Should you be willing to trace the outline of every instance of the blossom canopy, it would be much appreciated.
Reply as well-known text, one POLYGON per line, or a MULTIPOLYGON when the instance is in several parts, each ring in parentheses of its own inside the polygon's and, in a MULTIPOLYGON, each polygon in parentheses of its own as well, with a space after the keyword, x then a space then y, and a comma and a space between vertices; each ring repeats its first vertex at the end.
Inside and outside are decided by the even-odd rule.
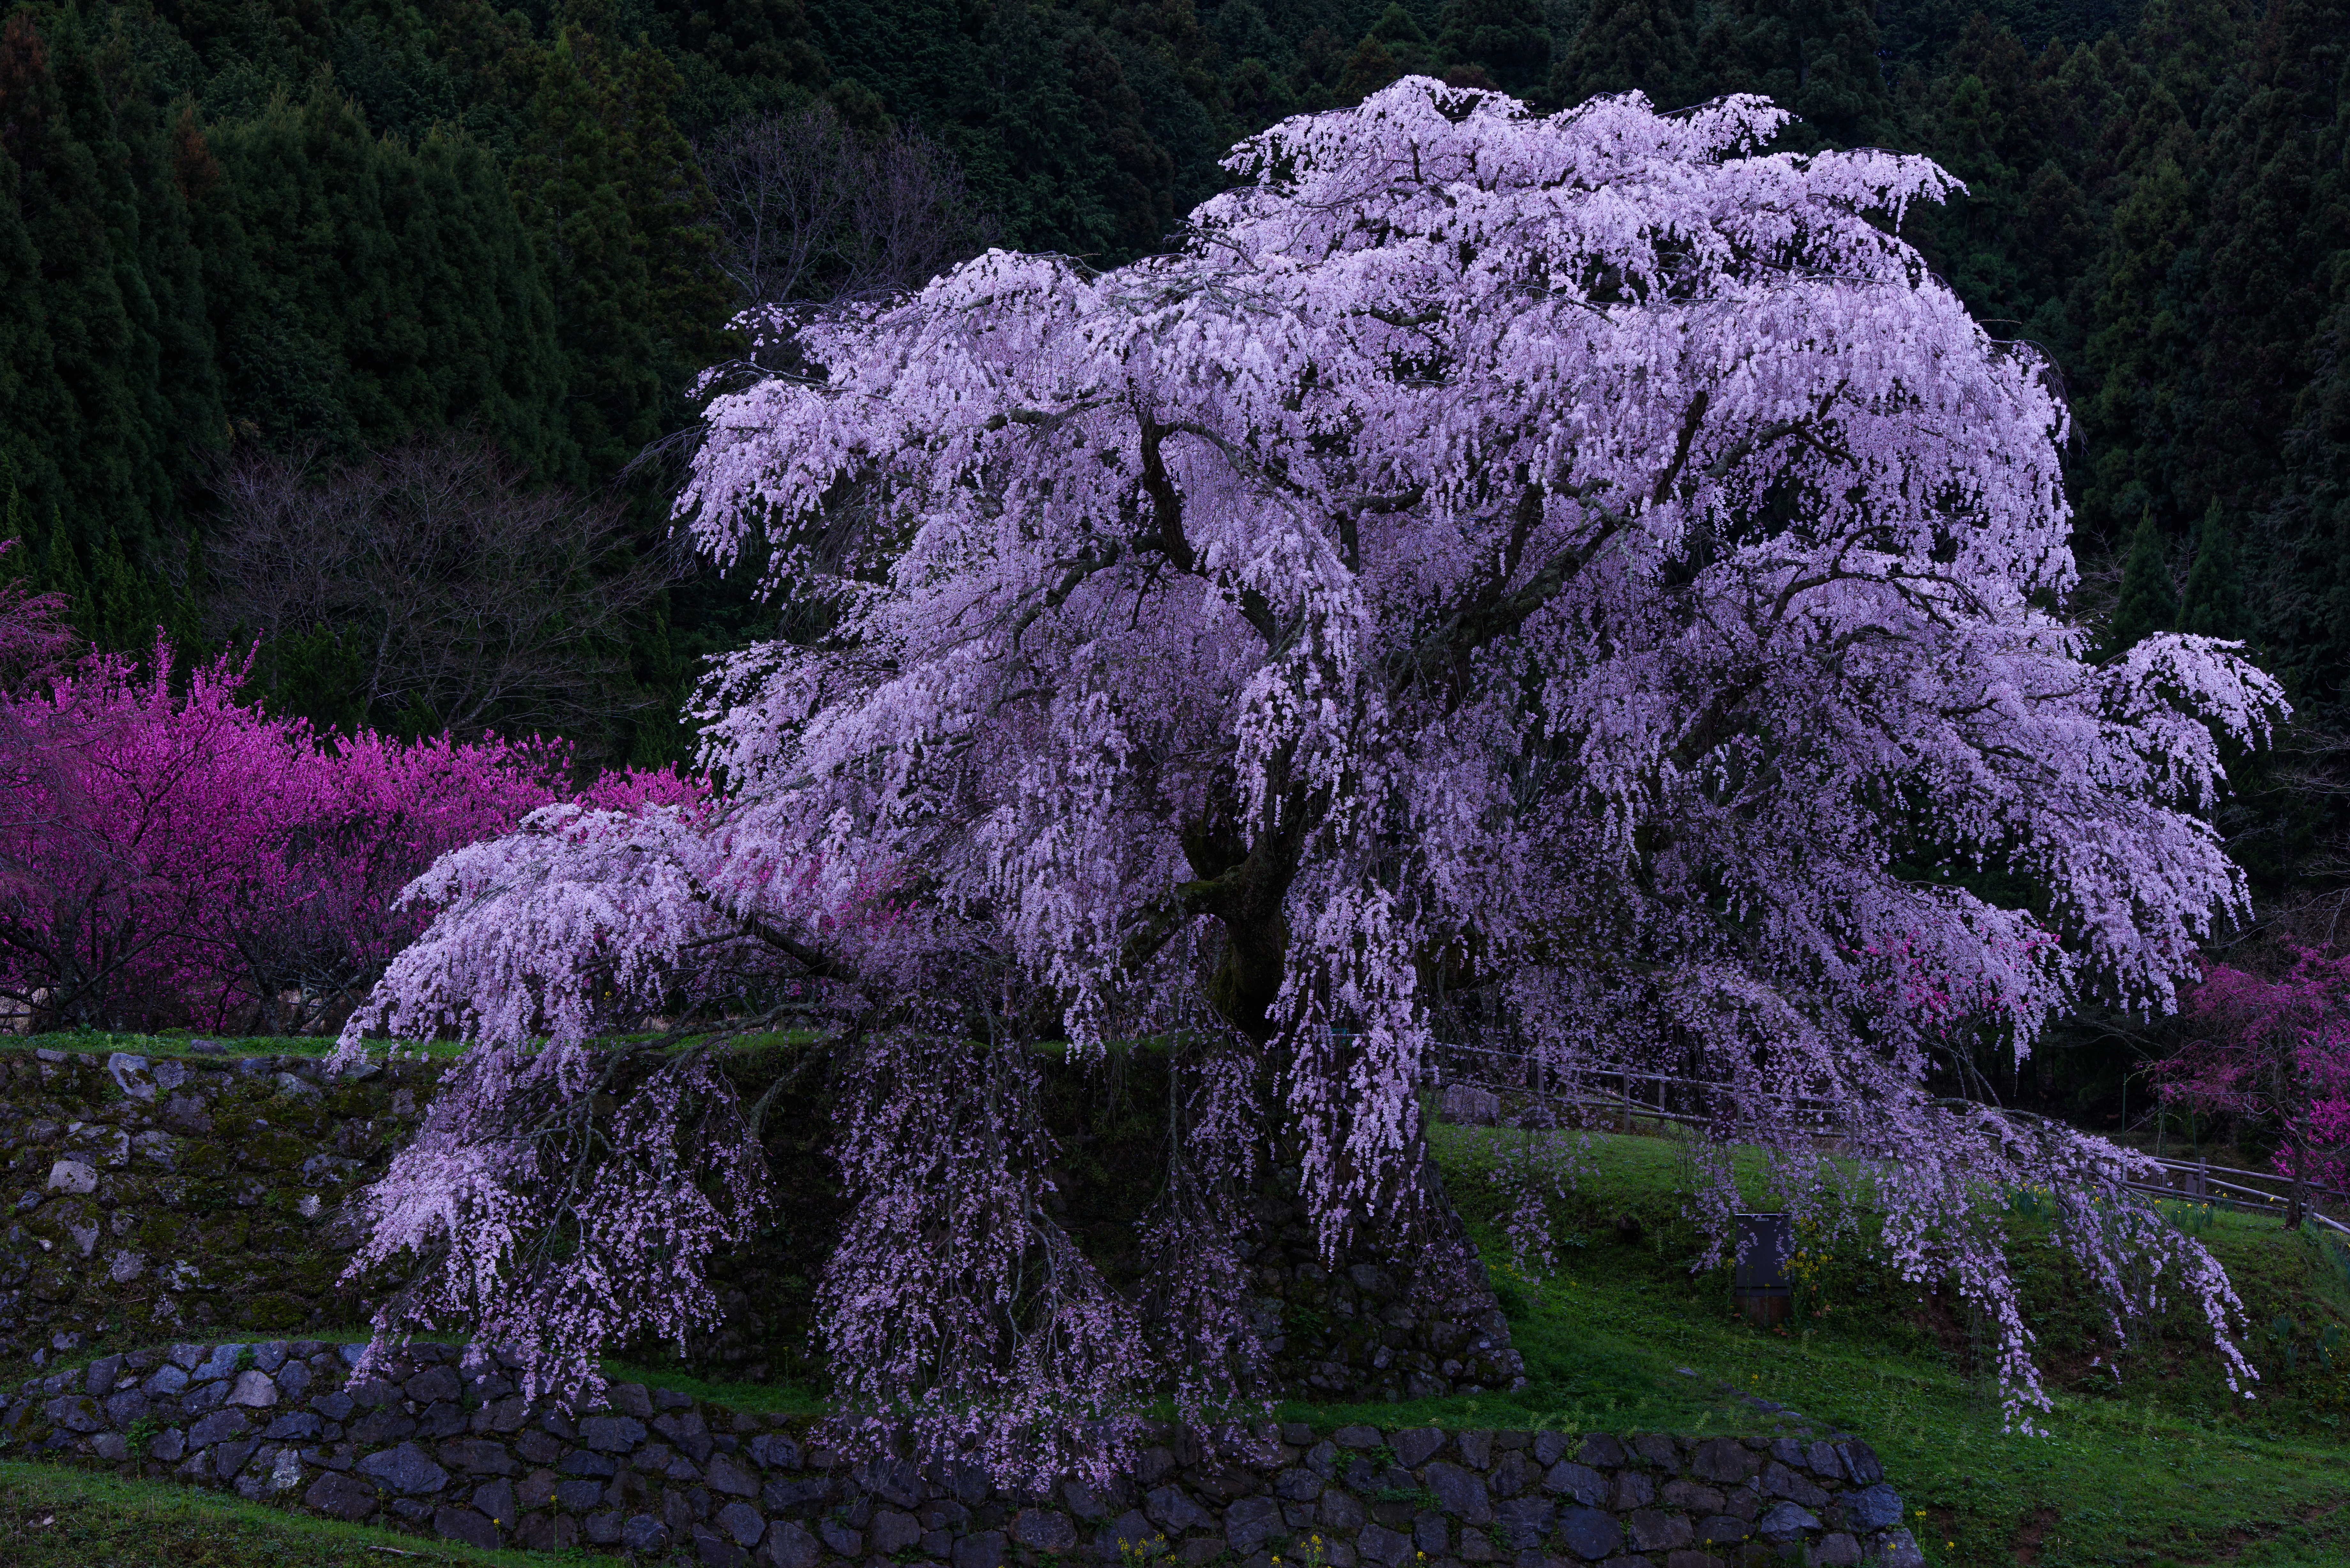
MULTIPOLYGON (((1542 117, 1503 96, 1408 77, 1348 110, 1290 119, 1234 150, 1236 186, 1194 212, 1176 250, 1101 275, 1065 257, 987 253, 910 296, 803 327, 812 379, 767 379, 716 397, 679 514, 720 561, 759 554, 811 631, 725 659, 706 687, 707 757, 731 792, 718 809, 567 815, 436 871, 437 922, 393 967, 372 1017, 522 1051, 544 1029, 569 1038, 753 969, 864 998, 851 1041, 897 1029, 1093 1050, 1172 1033, 1195 1082, 1159 1233, 1183 1278, 1229 1266, 1236 1150, 1294 1156, 1329 1243, 1359 1223, 1408 1227, 1426 1199, 1416 1090, 1433 1040, 1453 1030, 1539 1056, 1563 1075, 1657 1063, 1716 1085, 1723 1127, 1810 1171, 1822 1116, 1882 1167, 1888 1243, 1913 1278, 1952 1272, 2004 1324, 2011 1384, 2036 1388, 1979 1188, 2028 1173, 2116 1201, 2068 1208, 2067 1235, 2119 1293, 2118 1248, 2168 1247, 2222 1335, 2231 1298, 2200 1248, 2137 1227, 2121 1150, 1929 1100, 1929 1071, 1984 1029, 2024 1051, 2051 1012, 2087 992, 2165 1009, 2199 940, 2244 893, 2206 817, 2223 782, 2219 737, 2256 738, 2281 707, 2277 688, 2220 642, 2159 636, 2100 666, 2060 608, 2074 577, 2056 451, 2067 417, 2034 350, 1991 339, 1898 234, 1905 210, 1954 188, 1932 163, 1874 150, 1800 156, 1762 151, 1787 116, 1751 97, 1660 117, 1636 93, 1542 117)), ((889 1305, 879 1230, 854 1230, 835 1264, 833 1350, 868 1393, 950 1384, 945 1351, 906 1361, 856 1315, 889 1305)), ((1111 1366, 1118 1328, 1093 1282, 1058 1295, 1068 1354, 1111 1366)), ((885 1170, 939 1167, 879 1152, 877 1108, 844 1140, 852 1189, 887 1204, 885 1170)))

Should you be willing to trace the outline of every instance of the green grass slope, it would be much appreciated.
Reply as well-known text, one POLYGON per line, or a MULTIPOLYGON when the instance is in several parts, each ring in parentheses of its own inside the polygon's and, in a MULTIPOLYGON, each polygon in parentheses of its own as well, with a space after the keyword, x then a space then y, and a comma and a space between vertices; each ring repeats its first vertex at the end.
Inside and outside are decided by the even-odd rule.
POLYGON ((1834 1244, 1794 1325, 1766 1331, 1731 1312, 1726 1272, 1691 1276, 1697 1232, 1679 1214, 1684 1175, 1679 1149, 1668 1138, 1598 1136, 1559 1231, 1561 1270, 1540 1283, 1511 1276, 1508 1250, 1493 1231, 1492 1154, 1509 1133, 1440 1127, 1439 1148, 1453 1199, 1470 1217, 1529 1366, 1529 1386, 1511 1395, 1360 1411, 1296 1408, 1292 1416, 1580 1429, 1768 1430, 1798 1423, 1758 1409, 1730 1391, 1755 1395, 1868 1438, 1914 1511, 1915 1533, 1935 1564, 2114 1564, 2161 1568, 2209 1563, 2350 1564, 2350 1454, 2340 1422, 2350 1407, 2350 1344, 2324 1352, 2324 1329, 2350 1322, 2350 1282, 2340 1254, 2264 1217, 2180 1210, 2228 1270, 2255 1326, 2244 1345, 2263 1377, 2253 1401, 2229 1396, 2201 1319, 2178 1310, 2115 1346, 2099 1311, 2028 1211, 2011 1216, 2025 1307, 2055 1404, 2041 1438, 2006 1434, 1995 1390, 1981 1371, 1988 1342, 1950 1303, 1905 1287, 1868 1257, 1866 1215, 1859 1216, 1860 1242, 1834 1244))
MULTIPOLYGON (((1821 1248, 1797 1319, 1783 1329, 1757 1329, 1731 1312, 1726 1272, 1690 1274, 1697 1232, 1680 1214, 1687 1158, 1668 1137, 1597 1136, 1556 1231, 1561 1268, 1539 1282, 1515 1274, 1493 1224, 1498 1193, 1489 1176, 1509 1132, 1439 1127, 1437 1150, 1453 1199, 1471 1223, 1529 1367, 1528 1386, 1511 1394, 1371 1407, 1284 1406, 1284 1420, 1586 1430, 1766 1431, 1805 1424, 1856 1431, 1872 1442, 1912 1509, 1915 1532, 1934 1564, 2119 1564, 2128 1568, 2350 1563, 2350 1255, 2265 1218, 2178 1210, 2228 1268, 2252 1324, 2243 1344, 2262 1374, 2255 1400, 2230 1396, 2200 1319, 2178 1310, 2119 1345, 2024 1198, 2009 1218, 2027 1314, 2055 1402, 2045 1438, 2007 1434, 1985 1366, 1988 1338, 1958 1303, 1904 1285, 1870 1256, 1868 1216, 1821 1248), (1757 1408, 1757 1397, 1802 1415, 1757 1408)), ((328 1525, 205 1493, 0 1463, 0 1563, 38 1568, 88 1564, 395 1563, 390 1547, 448 1563, 528 1561, 328 1525)), ((747 1409, 813 1409, 803 1389, 698 1382, 650 1365, 612 1371, 747 1409)))

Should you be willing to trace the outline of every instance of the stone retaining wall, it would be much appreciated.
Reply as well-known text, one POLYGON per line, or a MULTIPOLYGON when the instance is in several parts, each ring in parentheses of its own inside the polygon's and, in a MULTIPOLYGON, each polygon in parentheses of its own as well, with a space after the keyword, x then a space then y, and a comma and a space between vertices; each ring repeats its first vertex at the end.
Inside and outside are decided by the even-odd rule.
POLYGON ((31 1381, 0 1405, 0 1453, 179 1479, 346 1520, 371 1521, 475 1543, 550 1550, 583 1545, 723 1568, 937 1563, 957 1568, 1050 1568, 1067 1556, 1110 1562, 1136 1553, 1192 1567, 1271 1568, 1272 1559, 1336 1568, 1712 1568, 1731 1563, 1922 1564, 1901 1506, 1867 1445, 1842 1433, 1744 1438, 1345 1428, 1325 1438, 1300 1425, 1262 1428, 1256 1456, 1211 1458, 1184 1429, 1164 1428, 1134 1472, 1099 1489, 1071 1481, 1041 1495, 1003 1493, 971 1468, 848 1462, 809 1441, 807 1418, 742 1414, 640 1385, 615 1385, 604 1407, 572 1417, 517 1392, 514 1366, 495 1355, 420 1343, 378 1378, 352 1379, 359 1347, 274 1341, 134 1352, 31 1381))
MULTIPOLYGON (((381 1171, 420 1121, 442 1069, 439 1063, 370 1064, 358 1077, 335 1078, 317 1058, 290 1055, 158 1057, 0 1048, 0 1365, 196 1334, 291 1334, 366 1321, 364 1293, 339 1283, 354 1240, 337 1221, 341 1203, 381 1171)), ((1323 1258, 1290 1173, 1258 1197, 1257 1234, 1243 1246, 1269 1373, 1276 1386, 1318 1401, 1417 1398, 1516 1387, 1523 1365, 1464 1236, 1440 1238, 1470 1262, 1448 1284, 1410 1272, 1366 1239, 1333 1262, 1323 1258)), ((753 1250, 714 1260, 713 1282, 728 1320, 689 1342, 696 1370, 731 1381, 765 1381, 781 1354, 805 1351, 806 1286, 831 1244, 827 1232, 788 1256, 753 1250)), ((788 1163, 786 1190, 804 1201, 828 1191, 833 1181, 817 1106, 769 1118, 816 1124, 770 1139, 770 1161, 788 1163)), ((1096 1231, 1131 1240, 1131 1215, 1096 1215, 1096 1231)), ((1062 1190, 1087 1198, 1084 1182, 1062 1181, 1062 1190)))
POLYGON ((317 1059, 293 1055, 168 1058, 0 1049, 0 1363, 68 1354, 105 1343, 149 1343, 193 1333, 288 1334, 361 1317, 358 1300, 338 1286, 351 1241, 335 1224, 336 1210, 411 1135, 441 1071, 436 1063, 372 1067, 364 1079, 334 1079, 317 1059))

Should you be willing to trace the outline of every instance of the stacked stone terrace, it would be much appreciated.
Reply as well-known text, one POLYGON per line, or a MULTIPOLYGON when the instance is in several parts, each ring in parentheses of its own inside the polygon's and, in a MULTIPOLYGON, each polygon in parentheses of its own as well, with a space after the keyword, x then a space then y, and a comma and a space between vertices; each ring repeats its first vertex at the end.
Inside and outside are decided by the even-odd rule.
POLYGON ((360 1347, 303 1340, 141 1349, 32 1380, 0 1405, 0 1452, 233 1490, 254 1500, 474 1543, 553 1550, 583 1545, 723 1568, 937 1563, 957 1568, 1049 1568, 1065 1557, 1271 1568, 1273 1559, 1334 1568, 1724 1568, 1732 1563, 1921 1565, 1897 1496, 1866 1443, 1834 1434, 1814 1440, 1349 1427, 1325 1437, 1302 1425, 1263 1427, 1250 1454, 1210 1454, 1187 1428, 1162 1428, 1133 1472, 1097 1489, 1072 1480, 1042 1494, 1003 1492, 972 1467, 854 1462, 810 1442, 808 1417, 743 1414, 633 1383, 612 1386, 602 1408, 572 1416, 518 1392, 515 1365, 494 1354, 418 1343, 378 1377, 354 1377, 360 1347))

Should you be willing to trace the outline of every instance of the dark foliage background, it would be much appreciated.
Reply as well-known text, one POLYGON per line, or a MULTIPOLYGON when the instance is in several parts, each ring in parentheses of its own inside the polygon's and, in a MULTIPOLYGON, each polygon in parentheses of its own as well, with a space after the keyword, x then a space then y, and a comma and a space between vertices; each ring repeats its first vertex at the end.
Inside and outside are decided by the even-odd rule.
MULTIPOLYGON (((534 0, 504 11, 480 0, 26 0, 0 19, 0 526, 28 543, 1 567, 69 594, 80 629, 116 649, 261 638, 255 694, 327 724, 432 727, 428 708, 370 708, 353 624, 235 621, 265 585, 212 582, 205 550, 228 539, 224 479, 264 456, 305 472, 322 493, 440 431, 484 451, 522 492, 556 491, 622 518, 604 559, 569 564, 560 592, 613 631, 602 706, 564 721, 587 755, 651 763, 691 748, 675 711, 699 658, 766 629, 779 611, 671 554, 664 461, 691 427, 695 372, 748 351, 725 323, 785 275, 784 303, 889 284, 990 241, 1114 265, 1159 246, 1184 211, 1218 187, 1222 149, 1283 115, 1347 104, 1408 70, 1507 89, 1549 107, 1636 86, 1669 108, 1733 90, 1768 92, 1802 116, 1786 146, 1887 145, 1932 154, 1969 184, 1965 198, 1911 218, 1912 236, 1992 334, 2037 344, 2063 377, 2077 421, 2068 452, 2089 612, 2111 652, 2165 627, 2245 638, 2289 686, 2301 716, 2273 752, 2244 760, 2222 825, 2259 888, 2267 925, 2334 941, 2350 885, 2350 0, 1994 0, 1979 11, 1923 0, 534 0), (745 248, 744 213, 826 213, 782 271, 745 248), (856 233, 873 168, 904 171, 892 223, 927 213, 923 234, 856 233), (811 182, 789 201, 745 193, 746 172, 785 168, 811 182)), ((2005 1091, 2047 1108, 2117 1119, 2124 1072, 2161 1040, 2137 1023, 2088 1020, 2005 1091)), ((532 722, 491 707, 472 728, 532 722)))

